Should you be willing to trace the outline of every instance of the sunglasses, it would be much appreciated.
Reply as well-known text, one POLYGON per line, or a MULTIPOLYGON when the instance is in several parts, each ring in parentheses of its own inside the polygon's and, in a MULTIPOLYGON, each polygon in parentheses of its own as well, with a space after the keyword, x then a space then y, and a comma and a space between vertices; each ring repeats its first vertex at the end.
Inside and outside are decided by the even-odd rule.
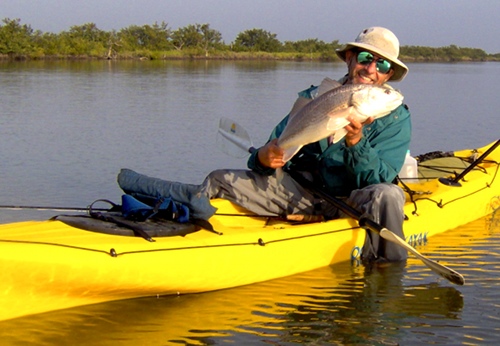
MULTIPOLYGON (((362 51, 357 54, 357 62, 362 65, 370 65, 374 60, 374 56, 371 52, 362 51)), ((388 60, 380 58, 376 60, 376 67, 377 71, 383 74, 387 74, 390 70, 391 68, 391 64, 388 60)))

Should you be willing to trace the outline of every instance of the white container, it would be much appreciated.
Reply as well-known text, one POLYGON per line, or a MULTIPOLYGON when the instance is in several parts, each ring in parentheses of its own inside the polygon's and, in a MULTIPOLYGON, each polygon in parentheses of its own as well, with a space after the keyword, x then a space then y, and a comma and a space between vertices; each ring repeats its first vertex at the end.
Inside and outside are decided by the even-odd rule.
POLYGON ((419 182, 418 177, 418 165, 416 159, 411 156, 410 154, 410 150, 408 150, 406 156, 404 164, 401 170, 398 175, 402 179, 403 183, 417 183, 419 182))

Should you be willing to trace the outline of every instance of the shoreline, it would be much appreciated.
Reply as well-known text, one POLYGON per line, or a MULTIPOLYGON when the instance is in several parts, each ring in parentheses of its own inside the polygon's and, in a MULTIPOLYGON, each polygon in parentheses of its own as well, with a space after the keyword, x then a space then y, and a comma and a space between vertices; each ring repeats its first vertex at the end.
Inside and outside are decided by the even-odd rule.
MULTIPOLYGON (((284 56, 281 54, 264 53, 262 54, 258 53, 256 54, 240 54, 201 56, 203 55, 166 55, 158 57, 154 56, 129 55, 110 57, 100 56, 102 57, 90 56, 56 55, 48 56, 34 57, 23 55, 10 56, 4 54, 0 54, 0 62, 48 61, 73 61, 96 60, 129 61, 133 60, 142 61, 154 61, 183 60, 204 60, 208 61, 213 60, 238 61, 256 61, 260 60, 265 61, 291 61, 304 62, 308 61, 329 62, 342 62, 336 57, 306 57, 296 53, 295 56, 284 56)), ((430 59, 432 58, 415 57, 401 56, 401 60, 408 63, 448 63, 471 62, 499 62, 500 58, 492 57, 484 59, 477 59, 465 58, 461 59, 451 58, 446 59, 442 58, 430 59)))

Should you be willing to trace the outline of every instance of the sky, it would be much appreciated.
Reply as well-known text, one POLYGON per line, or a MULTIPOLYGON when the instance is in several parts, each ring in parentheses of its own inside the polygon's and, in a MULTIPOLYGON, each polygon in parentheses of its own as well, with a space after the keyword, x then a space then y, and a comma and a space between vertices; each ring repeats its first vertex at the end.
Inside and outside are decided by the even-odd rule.
POLYGON ((95 23, 98 28, 105 31, 118 30, 133 25, 144 25, 165 22, 173 30, 192 24, 209 24, 211 28, 220 32, 226 44, 232 42, 240 32, 255 28, 274 33, 281 42, 315 38, 328 42, 338 40, 342 43, 352 41, 362 29, 371 26, 382 26, 390 29, 398 36, 401 45, 441 47, 454 44, 461 47, 480 48, 491 54, 500 52, 500 0, 373 0, 369 1, 353 0, 0 0, 0 19, 20 19, 22 24, 30 25, 32 29, 54 33, 69 30, 71 26, 95 23))

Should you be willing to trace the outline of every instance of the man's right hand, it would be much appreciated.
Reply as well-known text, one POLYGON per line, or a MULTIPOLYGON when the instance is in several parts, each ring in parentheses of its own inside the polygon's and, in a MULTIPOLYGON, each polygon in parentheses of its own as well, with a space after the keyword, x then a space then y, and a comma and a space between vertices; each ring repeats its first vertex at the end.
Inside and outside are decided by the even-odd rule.
POLYGON ((269 142, 258 150, 258 157, 259 161, 263 166, 275 169, 280 168, 284 166, 286 162, 283 162, 284 150, 280 148, 277 144, 278 139, 274 139, 269 142))

